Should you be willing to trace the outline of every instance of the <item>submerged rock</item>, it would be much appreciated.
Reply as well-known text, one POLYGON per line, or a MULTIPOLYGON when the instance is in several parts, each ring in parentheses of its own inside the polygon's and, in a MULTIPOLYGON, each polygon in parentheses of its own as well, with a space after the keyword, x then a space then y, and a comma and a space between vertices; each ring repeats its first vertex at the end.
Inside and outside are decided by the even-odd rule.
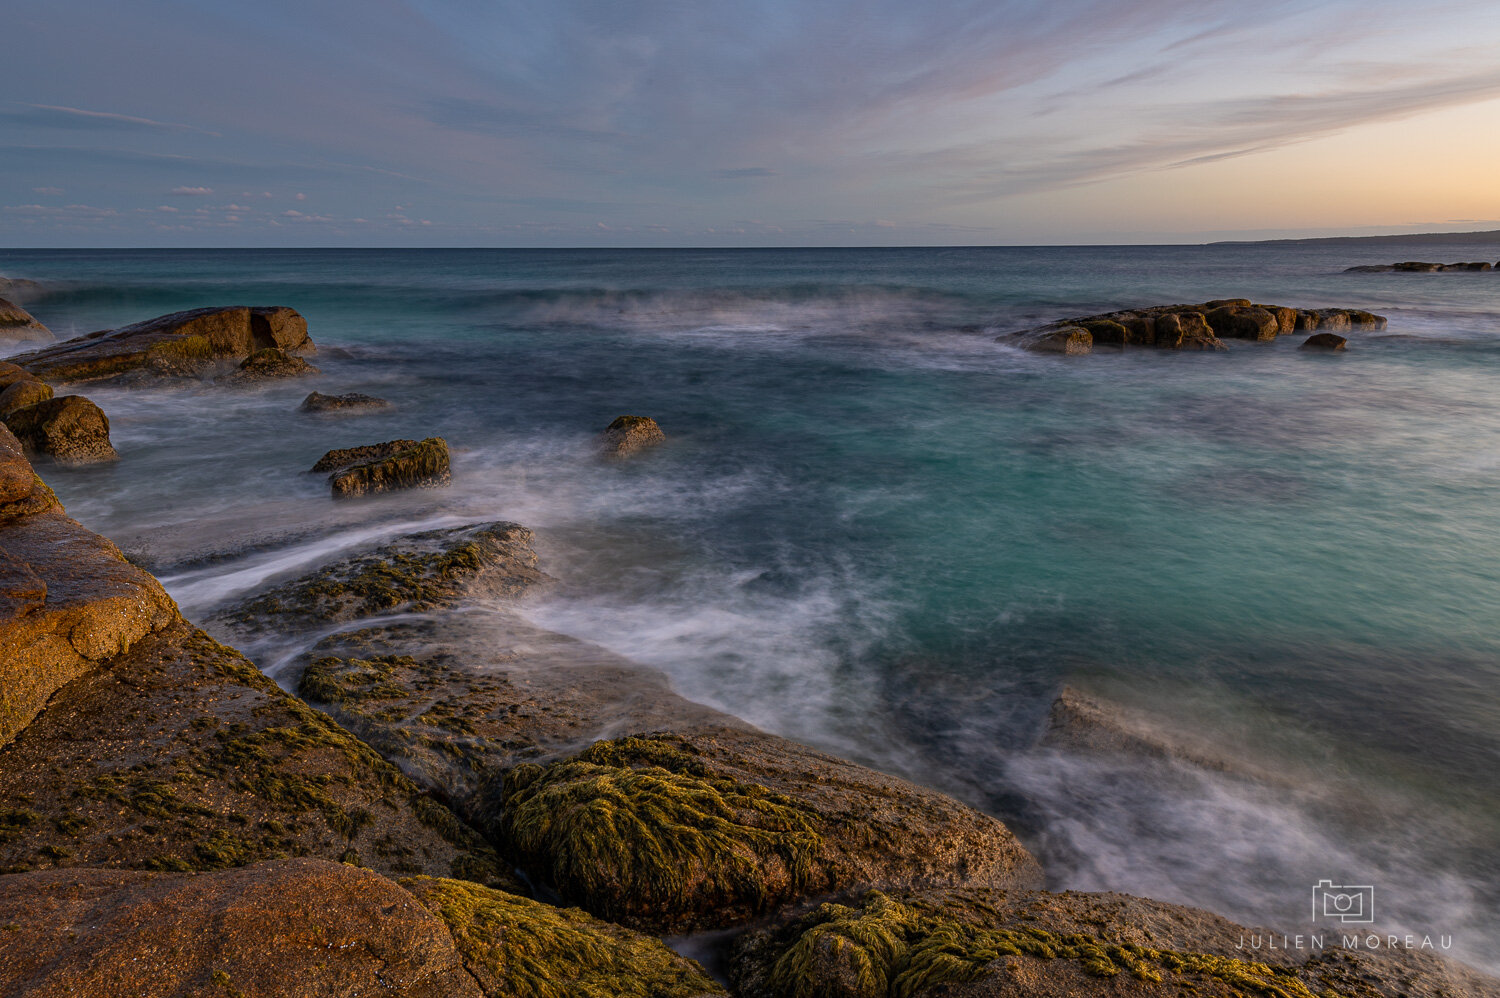
POLYGON ((782 998, 787 995, 836 995, 842 998, 1061 998, 1137 998, 1185 994, 1234 998, 1311 998, 1340 995, 1368 998, 1475 998, 1495 994, 1496 981, 1428 954, 1349 952, 1333 946, 1303 952, 1280 949, 1283 934, 1245 928, 1202 910, 1120 895, 964 889, 896 893, 871 892, 854 902, 824 904, 800 917, 746 934, 736 943, 730 964, 735 993, 743 998, 782 998), (1274 934, 1276 949, 1249 950, 1250 941, 1263 939, 1274 934))
POLYGON ((274 348, 293 354, 314 352, 304 318, 291 307, 233 307, 198 309, 170 314, 119 328, 92 333, 14 358, 16 362, 50 383, 121 379, 128 381, 161 377, 202 377, 243 361, 263 349, 274 348))
POLYGON ((331 475, 329 479, 333 497, 340 498, 412 488, 430 488, 446 486, 451 480, 450 461, 448 447, 444 438, 427 438, 408 447, 394 451, 386 456, 348 467, 331 475))
POLYGON ((48 399, 8 413, 2 417, 6 425, 30 454, 48 456, 58 463, 68 465, 84 465, 110 462, 119 459, 109 439, 109 419, 98 406, 83 396, 71 395, 48 399))
POLYGON ((1150 346, 1160 349, 1221 351, 1227 349, 1223 339, 1267 341, 1299 329, 1340 328, 1384 328, 1386 318, 1360 310, 1338 309, 1301 310, 1286 306, 1256 304, 1247 299, 1222 299, 1195 305, 1164 305, 1061 320, 1047 325, 1000 336, 996 340, 1032 351, 1077 355, 1091 352, 1094 346, 1150 346))
POLYGON ((626 457, 663 443, 666 438, 664 433, 653 419, 641 416, 623 415, 613 420, 600 437, 599 447, 601 452, 610 457, 626 457))
POLYGON ((0 347, 11 347, 26 343, 49 342, 55 340, 54 334, 23 308, 4 298, 0 298, 0 347))
POLYGON ((353 412, 390 407, 388 400, 359 393, 352 393, 340 395, 326 395, 315 391, 309 394, 298 408, 301 412, 353 412))
POLYGON ((289 354, 278 348, 273 347, 260 350, 245 359, 234 372, 215 378, 217 383, 242 384, 321 374, 320 370, 301 357, 289 354))
POLYGON ((1347 338, 1333 333, 1316 333, 1305 340, 1299 349, 1308 350, 1331 351, 1344 351, 1347 347, 1347 338))

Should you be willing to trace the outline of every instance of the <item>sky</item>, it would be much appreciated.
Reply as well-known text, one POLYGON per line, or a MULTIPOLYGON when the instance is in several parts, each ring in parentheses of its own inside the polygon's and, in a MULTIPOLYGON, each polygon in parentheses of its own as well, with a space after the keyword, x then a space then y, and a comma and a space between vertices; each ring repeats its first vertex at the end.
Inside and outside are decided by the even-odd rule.
POLYGON ((7 0, 7 61, 0 93, 0 246, 708 246, 1128 243, 1500 228, 1500 5, 1486 2, 1243 0, 494 0, 7 0))

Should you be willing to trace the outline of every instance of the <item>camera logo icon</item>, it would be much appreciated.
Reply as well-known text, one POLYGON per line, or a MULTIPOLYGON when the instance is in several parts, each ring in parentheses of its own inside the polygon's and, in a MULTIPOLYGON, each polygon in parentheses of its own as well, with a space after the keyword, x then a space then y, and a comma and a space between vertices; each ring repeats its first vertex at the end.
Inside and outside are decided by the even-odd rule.
POLYGON ((1313 902, 1313 919, 1336 919, 1345 924, 1370 924, 1374 922, 1374 886, 1358 886, 1336 885, 1329 880, 1321 880, 1312 888, 1313 902))

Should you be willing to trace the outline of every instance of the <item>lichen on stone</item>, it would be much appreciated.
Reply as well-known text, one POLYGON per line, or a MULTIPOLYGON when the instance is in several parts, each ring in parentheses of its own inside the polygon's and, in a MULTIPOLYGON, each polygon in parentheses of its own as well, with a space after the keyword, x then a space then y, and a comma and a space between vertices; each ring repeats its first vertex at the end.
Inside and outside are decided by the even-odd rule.
POLYGON ((399 882, 445 921, 467 963, 489 995, 534 998, 676 998, 725 994, 697 964, 676 954, 661 941, 598 920, 576 909, 561 909, 469 883, 420 876, 399 882))

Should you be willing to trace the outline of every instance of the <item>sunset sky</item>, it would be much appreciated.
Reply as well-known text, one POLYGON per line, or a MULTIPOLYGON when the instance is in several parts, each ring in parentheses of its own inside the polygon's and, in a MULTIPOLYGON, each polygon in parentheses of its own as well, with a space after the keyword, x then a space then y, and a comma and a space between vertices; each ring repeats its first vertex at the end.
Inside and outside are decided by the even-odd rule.
POLYGON ((140 0, 10 0, 0 134, 0 246, 523 245, 824 245, 1175 242, 1225 238, 1500 228, 1500 4, 1468 2, 1245 0, 862 0, 673 1, 539 0, 140 0))

